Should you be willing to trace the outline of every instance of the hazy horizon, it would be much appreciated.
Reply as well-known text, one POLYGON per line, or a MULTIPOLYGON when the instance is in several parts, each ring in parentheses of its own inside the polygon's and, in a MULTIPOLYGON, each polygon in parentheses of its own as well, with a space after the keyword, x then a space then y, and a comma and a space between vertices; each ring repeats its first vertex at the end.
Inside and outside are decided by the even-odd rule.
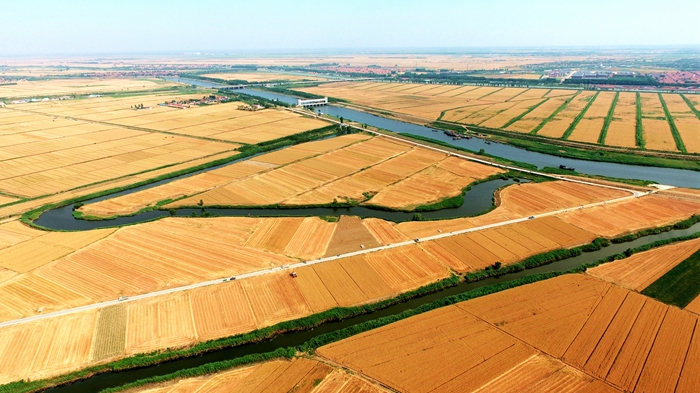
POLYGON ((600 0, 567 2, 543 1, 520 2, 504 0, 486 1, 449 1, 433 2, 419 0, 391 3, 360 1, 347 2, 335 1, 298 3, 274 1, 244 3, 217 1, 200 2, 168 1, 100 3, 83 0, 69 1, 24 1, 3 5, 5 31, 12 36, 0 43, 0 57, 120 54, 176 54, 195 53, 217 55, 354 52, 435 53, 501 50, 580 50, 624 48, 658 49, 662 48, 697 49, 700 44, 700 26, 694 18, 700 11, 700 1, 670 1, 659 7, 626 0, 609 3, 600 0))

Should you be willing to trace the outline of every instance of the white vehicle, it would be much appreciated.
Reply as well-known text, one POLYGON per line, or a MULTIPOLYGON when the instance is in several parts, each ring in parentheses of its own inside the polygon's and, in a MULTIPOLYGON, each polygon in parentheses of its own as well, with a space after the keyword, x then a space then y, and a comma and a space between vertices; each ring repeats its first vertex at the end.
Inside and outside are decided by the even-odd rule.
POLYGON ((118 301, 124 301, 128 299, 130 297, 126 296, 120 296, 118 299, 118 301))

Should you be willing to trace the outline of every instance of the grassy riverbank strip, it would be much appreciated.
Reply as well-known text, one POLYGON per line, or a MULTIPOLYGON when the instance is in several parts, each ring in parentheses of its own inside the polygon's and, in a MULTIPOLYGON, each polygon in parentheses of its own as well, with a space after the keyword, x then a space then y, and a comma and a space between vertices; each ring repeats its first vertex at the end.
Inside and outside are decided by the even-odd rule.
POLYGON ((599 136, 598 144, 604 145, 609 127, 613 119, 614 112, 619 98, 619 92, 616 92, 614 97, 610 108, 606 117, 604 121, 603 127, 599 136))
POLYGON ((636 92, 636 100, 635 104, 636 108, 636 115, 635 136, 636 144, 639 149, 645 149, 645 141, 643 128, 642 117, 642 105, 640 93, 636 92))
POLYGON ((562 139, 567 140, 573 132, 578 124, 584 117, 586 113, 593 103, 597 98, 601 92, 597 91, 593 96, 587 103, 581 112, 577 115, 569 126, 565 131, 561 138, 562 139))
POLYGON ((658 93, 659 99, 665 114, 666 119, 670 127, 677 149, 683 153, 687 153, 687 151, 683 141, 674 121, 673 117, 669 110, 665 101, 662 94, 658 93))
POLYGON ((546 118, 536 127, 529 133, 535 135, 550 121, 555 117, 572 101, 580 94, 580 90, 571 97, 567 99, 551 114, 546 118))

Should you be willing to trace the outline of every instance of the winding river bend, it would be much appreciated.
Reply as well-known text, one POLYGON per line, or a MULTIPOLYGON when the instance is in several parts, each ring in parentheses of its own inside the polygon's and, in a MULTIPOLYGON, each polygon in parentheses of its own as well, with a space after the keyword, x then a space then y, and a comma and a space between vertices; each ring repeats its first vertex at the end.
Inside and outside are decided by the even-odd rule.
MULTIPOLYGON (((381 117, 357 110, 331 105, 316 107, 323 112, 333 116, 352 120, 392 131, 412 134, 439 140, 455 146, 475 151, 482 149, 487 153, 496 156, 535 165, 539 168, 563 165, 575 168, 577 172, 581 173, 627 179, 638 179, 649 180, 662 184, 680 187, 700 188, 700 172, 668 168, 640 166, 573 159, 529 151, 509 145, 485 141, 477 138, 463 139, 456 141, 440 132, 434 132, 432 128, 381 117)), ((249 89, 241 89, 236 91, 250 95, 295 104, 297 98, 289 95, 249 89)), ((169 80, 206 87, 216 88, 228 86, 220 84, 185 78, 165 78, 169 80)))

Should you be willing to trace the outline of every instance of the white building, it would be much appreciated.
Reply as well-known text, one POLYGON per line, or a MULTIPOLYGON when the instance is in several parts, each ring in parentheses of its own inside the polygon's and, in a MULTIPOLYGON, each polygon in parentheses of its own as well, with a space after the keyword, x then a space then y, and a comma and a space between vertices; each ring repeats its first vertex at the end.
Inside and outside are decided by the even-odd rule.
POLYGON ((324 98, 314 99, 298 99, 297 101, 297 105, 305 107, 310 106, 316 106, 327 105, 328 103, 328 99, 329 98, 325 97, 324 98))

